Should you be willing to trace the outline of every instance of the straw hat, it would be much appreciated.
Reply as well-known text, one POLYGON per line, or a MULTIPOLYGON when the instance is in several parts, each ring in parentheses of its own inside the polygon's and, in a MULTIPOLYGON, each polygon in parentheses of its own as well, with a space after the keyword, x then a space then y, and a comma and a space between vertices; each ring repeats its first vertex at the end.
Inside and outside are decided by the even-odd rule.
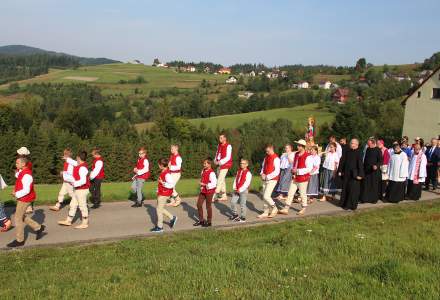
POLYGON ((305 147, 306 145, 307 147, 307 144, 305 140, 303 139, 301 139, 297 141, 294 141, 295 144, 301 145, 305 147))
POLYGON ((21 147, 21 148, 17 150, 17 154, 22 155, 26 155, 24 156, 30 155, 30 151, 25 147, 21 147))

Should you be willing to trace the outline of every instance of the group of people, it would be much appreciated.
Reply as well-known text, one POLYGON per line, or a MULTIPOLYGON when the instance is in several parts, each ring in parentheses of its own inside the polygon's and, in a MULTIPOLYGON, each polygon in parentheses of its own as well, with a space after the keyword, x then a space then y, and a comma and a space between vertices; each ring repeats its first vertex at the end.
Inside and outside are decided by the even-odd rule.
MULTIPOLYGON (((336 137, 331 136, 325 151, 301 139, 285 146, 283 155, 277 156, 273 144, 265 145, 265 155, 261 169, 263 212, 257 216, 261 219, 273 218, 280 214, 287 215, 294 200, 302 205, 296 214, 303 215, 311 202, 333 200, 337 192, 341 193, 340 203, 342 208, 354 211, 359 203, 375 203, 379 200, 398 202, 406 198, 416 200, 420 198, 422 185, 429 189, 431 183, 433 189, 437 189, 440 146, 438 139, 432 139, 430 146, 426 148, 422 139, 417 138, 412 146, 408 146, 408 137, 395 142, 390 149, 385 148, 384 141, 369 137, 365 150, 360 150, 358 139, 352 139, 349 145, 344 137, 337 142, 336 137)), ((69 210, 66 218, 57 223, 63 226, 71 226, 78 209, 81 215, 81 223, 74 227, 78 229, 86 229, 89 225, 89 209, 86 198, 91 194, 92 209, 98 209, 101 204, 101 184, 105 177, 104 162, 99 148, 94 148, 91 152, 93 159, 90 173, 87 162, 87 151, 80 151, 73 160, 71 150, 66 147, 61 158, 64 162, 63 169, 60 174, 63 181, 56 204, 49 209, 56 212, 62 208, 65 196, 70 196, 69 210)), ((199 184, 200 190, 197 200, 198 219, 193 226, 212 227, 212 202, 217 201, 227 201, 226 177, 233 164, 232 145, 228 143, 227 136, 221 133, 214 159, 208 158, 203 160, 199 184)), ((45 235, 45 226, 34 221, 28 216, 32 211, 32 204, 36 197, 32 174, 32 164, 29 159, 30 151, 23 146, 17 152, 16 168, 16 182, 13 194, 17 201, 17 206, 15 214, 16 238, 7 247, 18 247, 24 245, 24 224, 28 225, 35 231, 37 240, 45 235)), ((183 160, 179 153, 179 145, 171 145, 169 158, 162 158, 157 161, 160 172, 157 182, 157 222, 150 232, 163 232, 164 216, 169 219, 169 228, 175 227, 178 218, 167 210, 167 206, 177 207, 182 202, 176 187, 181 176, 183 160)), ((230 219, 235 222, 246 222, 246 202, 252 179, 252 173, 249 169, 249 160, 242 158, 232 186, 232 196, 230 201, 231 215, 230 219)), ((138 157, 133 173, 131 188, 135 198, 132 207, 142 207, 144 198, 142 191, 144 183, 151 177, 150 164, 145 146, 138 150, 138 157)), ((0 219, 2 231, 10 230, 12 223, 7 217, 2 206, 0 206, 0 219)))

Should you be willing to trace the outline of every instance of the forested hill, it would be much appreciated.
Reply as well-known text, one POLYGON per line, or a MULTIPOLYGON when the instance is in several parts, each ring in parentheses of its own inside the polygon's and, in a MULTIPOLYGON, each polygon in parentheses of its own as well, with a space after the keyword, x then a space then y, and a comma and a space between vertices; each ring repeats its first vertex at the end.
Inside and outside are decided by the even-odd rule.
POLYGON ((118 63, 121 61, 118 61, 102 57, 98 58, 81 57, 64 53, 57 52, 53 51, 50 51, 38 48, 24 45, 7 45, 5 46, 0 46, 0 55, 6 55, 10 56, 21 55, 27 55, 44 54, 60 56, 68 56, 73 58, 77 60, 80 65, 96 65, 105 64, 118 63))

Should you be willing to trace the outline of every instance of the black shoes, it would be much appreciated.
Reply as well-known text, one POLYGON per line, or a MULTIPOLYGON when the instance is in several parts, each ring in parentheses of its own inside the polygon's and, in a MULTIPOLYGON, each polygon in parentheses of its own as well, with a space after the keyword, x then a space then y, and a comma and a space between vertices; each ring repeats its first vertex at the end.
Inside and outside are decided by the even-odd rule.
POLYGON ((212 225, 212 223, 210 222, 204 222, 202 225, 202 227, 211 227, 212 225))
POLYGON ((8 244, 7 243, 7 247, 12 248, 20 247, 24 245, 25 243, 24 241, 20 242, 19 242, 16 240, 13 241, 8 244))
POLYGON ((236 214, 233 214, 229 219, 232 221, 236 220, 236 219, 240 217, 236 214))
POLYGON ((175 225, 177 221, 177 216, 174 216, 170 221, 170 226, 169 224, 170 228, 174 228, 175 225))
POLYGON ((41 225, 40 229, 37 231, 36 232, 36 240, 40 240, 45 234, 44 231, 46 227, 44 226, 46 225, 41 225))
POLYGON ((142 207, 142 204, 140 203, 136 203, 138 202, 134 203, 131 207, 137 208, 138 207, 142 207))

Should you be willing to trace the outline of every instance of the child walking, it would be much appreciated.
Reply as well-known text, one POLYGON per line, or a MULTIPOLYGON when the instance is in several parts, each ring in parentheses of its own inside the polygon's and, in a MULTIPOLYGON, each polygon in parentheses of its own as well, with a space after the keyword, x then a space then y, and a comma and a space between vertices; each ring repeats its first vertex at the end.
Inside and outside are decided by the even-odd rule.
POLYGON ((200 185, 201 190, 198 197, 197 205, 199 220, 192 226, 198 226, 207 227, 212 226, 212 204, 213 198, 217 184, 217 178, 215 173, 212 168, 212 158, 208 158, 203 161, 203 169, 201 174, 201 178, 200 185), (206 202, 207 220, 204 219, 203 208, 203 203, 206 202))
POLYGON ((245 159, 241 159, 240 164, 240 168, 237 172, 235 179, 233 183, 233 195, 231 201, 231 205, 232 215, 230 219, 235 222, 246 222, 246 204, 249 187, 252 179, 252 175, 248 168, 249 162, 245 159), (238 213, 236 208, 238 201, 240 204, 240 216, 238 213))
POLYGON ((63 183, 59 192, 57 202, 55 205, 50 207, 49 209, 53 211, 59 211, 61 208, 64 201, 65 196, 68 195, 72 198, 74 197, 74 192, 72 184, 68 181, 72 178, 74 165, 70 164, 67 162, 67 158, 71 158, 72 152, 70 148, 66 148, 63 152, 63 157, 61 157, 65 160, 63 166, 63 170, 60 174, 63 180, 63 183))
POLYGON ((157 225, 149 231, 156 233, 163 232, 163 215, 167 216, 170 220, 170 228, 174 227, 177 221, 177 216, 173 216, 170 212, 168 212, 165 208, 167 201, 172 194, 176 182, 174 180, 168 166, 169 162, 166 158, 161 158, 158 162, 159 169, 162 170, 158 180, 157 199, 157 205, 156 209, 157 217, 157 225))

